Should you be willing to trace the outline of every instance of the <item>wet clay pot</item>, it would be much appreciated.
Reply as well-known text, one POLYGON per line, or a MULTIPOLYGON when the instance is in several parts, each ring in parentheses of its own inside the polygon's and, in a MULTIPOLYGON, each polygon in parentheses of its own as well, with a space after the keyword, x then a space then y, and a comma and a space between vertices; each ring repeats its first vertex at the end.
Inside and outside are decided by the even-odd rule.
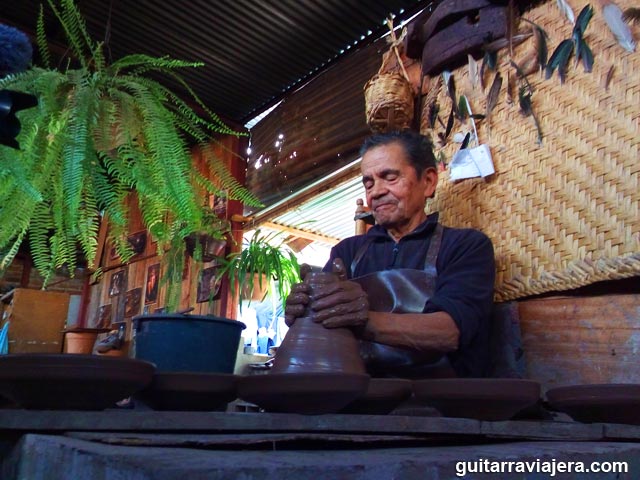
MULTIPOLYGON (((358 342, 350 328, 326 328, 320 323, 316 323, 311 318, 307 309, 307 314, 292 325, 277 352, 271 372, 275 374, 292 373, 330 373, 365 374, 364 362, 360 356, 358 342)), ((332 282, 338 281, 338 277, 334 273, 322 272, 312 272, 306 275, 304 282, 310 285, 312 297, 314 289, 332 282)))

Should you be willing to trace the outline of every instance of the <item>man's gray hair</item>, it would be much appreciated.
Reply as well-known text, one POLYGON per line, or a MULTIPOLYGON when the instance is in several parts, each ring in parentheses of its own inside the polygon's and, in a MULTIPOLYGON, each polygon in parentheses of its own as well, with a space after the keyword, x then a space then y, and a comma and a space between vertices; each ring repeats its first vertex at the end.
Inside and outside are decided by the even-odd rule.
POLYGON ((395 131, 385 133, 375 134, 366 138, 360 150, 361 157, 368 151, 374 148, 391 144, 396 143, 400 144, 406 152, 407 159, 416 172, 417 177, 420 178, 425 170, 432 168, 436 168, 436 160, 433 151, 433 145, 429 138, 416 132, 409 130, 395 131))

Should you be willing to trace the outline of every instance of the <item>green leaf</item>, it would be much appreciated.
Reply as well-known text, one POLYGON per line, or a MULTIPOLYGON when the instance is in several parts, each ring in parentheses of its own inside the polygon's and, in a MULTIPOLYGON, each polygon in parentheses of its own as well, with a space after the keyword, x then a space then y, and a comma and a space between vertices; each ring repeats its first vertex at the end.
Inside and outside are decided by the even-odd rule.
POLYGON ((51 62, 51 58, 45 31, 44 22, 44 13, 43 6, 41 3, 37 23, 36 36, 38 49, 40 53, 41 58, 45 67, 50 69, 51 62))
POLYGON ((581 39, 583 33, 585 32, 588 25, 593 15, 593 7, 590 5, 586 5, 581 11, 576 20, 575 25, 573 29, 573 33, 578 35, 581 39))
POLYGON ((574 48, 574 42, 569 39, 564 39, 558 46, 550 58, 545 71, 545 78, 548 79, 552 76, 554 72, 557 68, 562 84, 565 78, 567 65, 574 48))
POLYGON ((590 48, 583 39, 580 40, 581 46, 581 51, 580 58, 583 64, 585 73, 591 72, 593 68, 594 60, 593 54, 590 48))

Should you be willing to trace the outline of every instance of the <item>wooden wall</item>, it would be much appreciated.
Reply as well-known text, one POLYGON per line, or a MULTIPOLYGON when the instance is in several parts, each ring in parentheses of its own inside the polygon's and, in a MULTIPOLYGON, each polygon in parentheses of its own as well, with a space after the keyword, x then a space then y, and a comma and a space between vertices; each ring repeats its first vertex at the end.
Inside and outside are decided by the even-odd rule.
POLYGON ((553 297, 518 301, 523 345, 528 377, 542 382, 545 389, 558 386, 595 383, 640 383, 640 371, 637 367, 640 359, 640 293, 630 294, 610 294, 581 297, 553 297))

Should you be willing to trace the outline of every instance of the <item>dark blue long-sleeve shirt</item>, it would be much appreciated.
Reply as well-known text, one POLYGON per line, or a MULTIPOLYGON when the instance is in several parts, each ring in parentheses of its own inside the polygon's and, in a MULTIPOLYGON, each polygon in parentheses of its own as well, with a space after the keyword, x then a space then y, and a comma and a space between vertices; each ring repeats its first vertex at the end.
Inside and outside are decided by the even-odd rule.
MULTIPOLYGON (((453 367, 459 376, 470 377, 484 377, 489 361, 489 321, 492 307, 495 276, 495 263, 492 243, 486 235, 477 230, 444 227, 442 242, 436 262, 437 275, 435 291, 424 307, 423 313, 444 311, 452 317, 460 332, 459 349, 448 355, 453 367)), ((402 238, 396 243, 381 226, 375 225, 366 234, 347 238, 332 248, 330 258, 323 270, 328 271, 334 258, 341 258, 346 266, 349 278, 351 277, 350 266, 360 247, 372 237, 371 242, 365 254, 356 266, 353 277, 387 269, 406 268, 423 270, 425 256, 439 216, 435 213, 413 231, 402 238)))

